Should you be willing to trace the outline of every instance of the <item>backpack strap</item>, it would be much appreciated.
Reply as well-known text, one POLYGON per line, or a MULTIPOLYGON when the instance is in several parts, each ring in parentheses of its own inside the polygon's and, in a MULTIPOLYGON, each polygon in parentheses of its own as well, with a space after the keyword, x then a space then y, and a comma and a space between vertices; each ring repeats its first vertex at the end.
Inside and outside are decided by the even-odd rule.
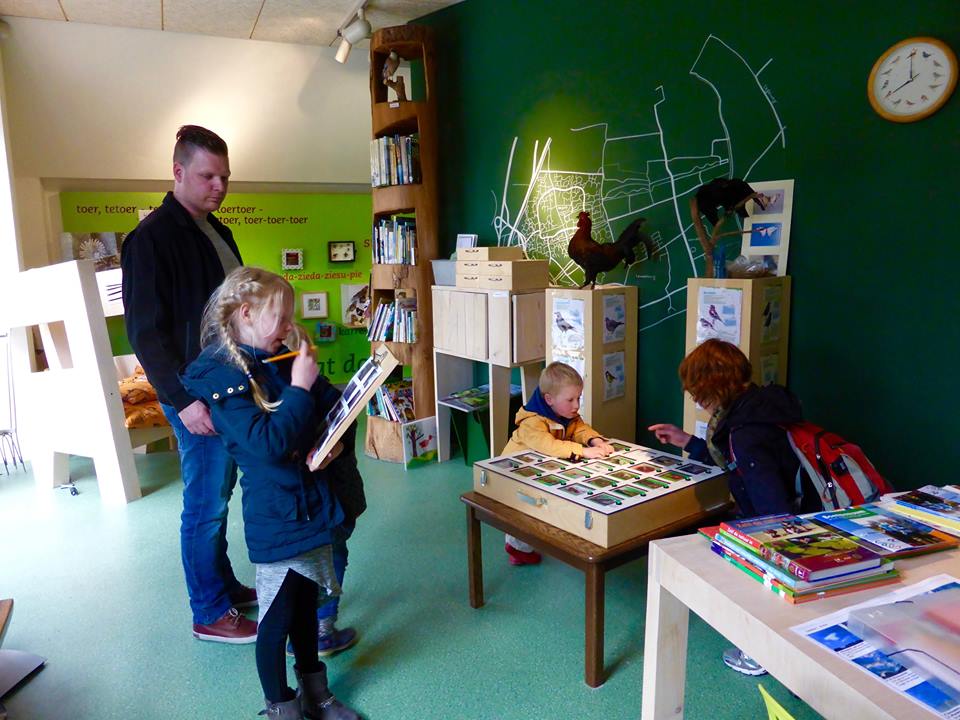
POLYGON ((838 499, 835 485, 832 474, 824 461, 821 446, 822 437, 826 434, 827 430, 821 430, 815 434, 813 439, 815 458, 817 462, 818 469, 825 482, 826 488, 830 495, 831 503, 832 501, 835 510, 841 507, 838 499))

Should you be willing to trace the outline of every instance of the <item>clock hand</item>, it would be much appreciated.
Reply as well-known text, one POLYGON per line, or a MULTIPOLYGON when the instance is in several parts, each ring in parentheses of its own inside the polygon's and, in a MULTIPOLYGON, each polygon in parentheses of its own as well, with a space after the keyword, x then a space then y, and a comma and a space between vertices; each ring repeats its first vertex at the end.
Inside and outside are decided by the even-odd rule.
POLYGON ((915 77, 911 77, 911 78, 903 83, 895 89, 889 92, 888 91, 888 96, 893 94, 908 84, 912 82, 916 79, 915 77))

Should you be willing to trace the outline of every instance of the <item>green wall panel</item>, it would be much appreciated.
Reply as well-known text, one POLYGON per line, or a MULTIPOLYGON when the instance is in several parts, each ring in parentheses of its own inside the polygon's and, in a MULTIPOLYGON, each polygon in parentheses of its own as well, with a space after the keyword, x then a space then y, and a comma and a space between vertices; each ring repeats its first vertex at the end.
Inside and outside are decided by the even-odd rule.
MULTIPOLYGON (((440 233, 449 254, 457 232, 477 232, 483 245, 505 241, 522 208, 536 236, 556 235, 546 252, 562 253, 576 221, 571 186, 587 189, 584 202, 593 212, 595 239, 613 239, 637 214, 637 204, 617 195, 618 186, 633 192, 647 182, 649 191, 641 213, 667 252, 632 266, 626 281, 639 285, 641 306, 638 360, 639 426, 682 419, 676 367, 684 352, 685 280, 704 271, 685 204, 700 181, 725 175, 755 180, 796 179, 789 270, 794 282, 789 384, 802 399, 808 418, 858 442, 898 487, 912 487, 939 478, 915 463, 916 449, 937 441, 949 467, 959 463, 956 358, 960 348, 953 275, 960 259, 954 207, 960 186, 960 92, 936 115, 913 125, 889 123, 872 112, 866 97, 866 80, 876 58, 893 43, 913 35, 934 35, 960 51, 960 3, 950 0, 780 3, 774 12, 746 2, 679 4, 665 0, 596 2, 468 0, 418 20, 437 29, 438 97, 440 112, 440 233), (549 177, 565 200, 550 207, 539 183, 524 206, 537 154, 549 140, 549 177)), ((623 281, 623 270, 606 275, 608 281, 623 281)), ((727 256, 735 255, 740 241, 732 241, 727 256)), ((638 439, 653 441, 644 429, 638 439)))
MULTIPOLYGON (((300 320, 312 334, 318 322, 337 325, 337 340, 319 345, 317 355, 325 373, 334 383, 347 382, 369 352, 365 329, 345 328, 341 322, 341 284, 364 285, 368 283, 371 264, 370 236, 371 198, 369 194, 330 194, 230 193, 217 216, 231 228, 245 263, 285 275, 297 292, 296 314, 300 317, 299 293, 328 292, 328 317, 322 320, 300 320), (356 243, 356 260, 351 263, 329 263, 327 242, 350 239, 356 243), (281 252, 283 248, 304 249, 303 270, 283 271, 281 265, 281 252)), ((153 208, 161 202, 164 193, 106 192, 63 192, 60 197, 64 231, 74 233, 103 232, 129 232, 137 225, 137 208, 153 208)), ((108 328, 114 353, 131 353, 121 318, 109 318, 108 328)))

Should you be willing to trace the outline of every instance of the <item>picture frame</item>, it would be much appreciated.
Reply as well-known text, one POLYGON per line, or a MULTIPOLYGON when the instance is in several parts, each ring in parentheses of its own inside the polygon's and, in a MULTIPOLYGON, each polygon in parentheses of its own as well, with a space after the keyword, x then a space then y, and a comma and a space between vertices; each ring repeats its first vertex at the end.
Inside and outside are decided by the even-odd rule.
POLYGON ((478 238, 477 234, 461 233, 456 236, 456 249, 477 247, 478 238))
POLYGON ((304 319, 320 319, 328 317, 328 292, 313 292, 311 293, 301 293, 301 299, 302 309, 301 314, 304 319))
POLYGON ((354 262, 356 259, 356 243, 353 241, 330 241, 328 244, 328 259, 330 263, 343 263, 354 262))
POLYGON ((786 276, 791 222, 794 179, 769 181, 752 181, 749 186, 756 192, 765 196, 766 202, 764 207, 752 199, 745 205, 749 215, 744 221, 743 226, 744 232, 741 253, 752 261, 761 263, 777 276, 786 276))
POLYGON ((281 265, 283 270, 298 270, 303 269, 303 249, 297 249, 285 248, 281 250, 281 265))

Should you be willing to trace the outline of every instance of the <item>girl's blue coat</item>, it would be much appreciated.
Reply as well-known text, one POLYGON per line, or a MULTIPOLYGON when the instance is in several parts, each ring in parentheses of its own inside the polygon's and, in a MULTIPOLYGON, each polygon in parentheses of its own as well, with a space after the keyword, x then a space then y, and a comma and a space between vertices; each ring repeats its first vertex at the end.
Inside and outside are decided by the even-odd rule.
POLYGON ((181 377, 186 390, 209 406, 214 425, 241 472, 242 502, 246 542, 251 562, 267 563, 291 558, 331 542, 331 530, 343 521, 343 512, 330 490, 324 471, 310 472, 304 461, 317 435, 317 429, 326 413, 339 399, 340 393, 321 375, 309 392, 290 385, 291 361, 263 364, 264 352, 247 346, 240 346, 252 358, 251 371, 271 401, 283 400, 275 412, 266 412, 257 406, 252 396, 248 378, 218 346, 209 346, 186 369, 181 377))

